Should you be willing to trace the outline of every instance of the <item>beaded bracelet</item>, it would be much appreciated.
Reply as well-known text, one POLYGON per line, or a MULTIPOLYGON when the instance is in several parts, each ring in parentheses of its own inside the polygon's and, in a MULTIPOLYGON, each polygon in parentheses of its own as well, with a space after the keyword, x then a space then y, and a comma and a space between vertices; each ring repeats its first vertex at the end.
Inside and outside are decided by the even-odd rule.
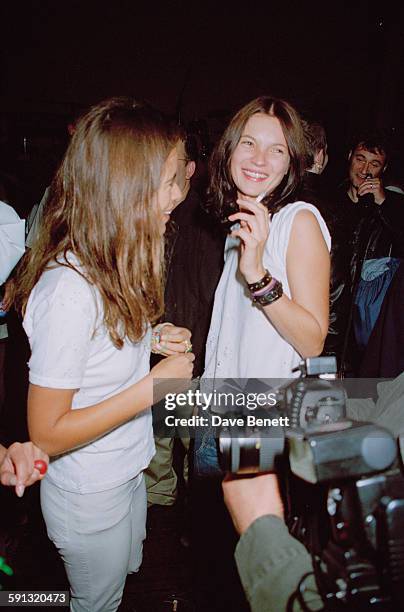
POLYGON ((252 283, 247 283, 249 291, 253 293, 262 289, 268 285, 271 281, 272 277, 268 270, 266 268, 265 273, 265 275, 259 281, 252 283))
POLYGON ((256 303, 262 306, 266 306, 273 303, 280 298, 283 294, 283 290, 282 283, 276 280, 275 284, 272 289, 270 289, 261 295, 253 295, 253 303, 256 303))

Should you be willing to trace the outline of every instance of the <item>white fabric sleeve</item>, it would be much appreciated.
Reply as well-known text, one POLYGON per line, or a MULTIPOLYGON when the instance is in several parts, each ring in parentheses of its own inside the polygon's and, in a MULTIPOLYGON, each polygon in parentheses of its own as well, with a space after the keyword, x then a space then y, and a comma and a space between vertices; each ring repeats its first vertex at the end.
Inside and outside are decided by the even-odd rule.
POLYGON ((82 383, 97 317, 95 294, 88 282, 76 272, 65 269, 51 291, 41 290, 35 294, 35 288, 28 303, 24 326, 29 337, 32 352, 29 364, 29 379, 31 383, 45 387, 65 389, 79 389, 82 383))
POLYGON ((21 219, 12 207, 0 201, 0 284, 4 283, 15 266, 24 253, 25 249, 25 221, 21 219))

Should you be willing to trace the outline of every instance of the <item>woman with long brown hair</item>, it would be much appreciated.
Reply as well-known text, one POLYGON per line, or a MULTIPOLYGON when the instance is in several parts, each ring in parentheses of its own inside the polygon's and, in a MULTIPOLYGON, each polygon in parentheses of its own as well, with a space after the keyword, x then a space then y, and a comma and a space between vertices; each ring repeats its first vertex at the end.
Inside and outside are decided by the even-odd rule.
POLYGON ((215 303, 207 349, 205 377, 289 377, 301 357, 320 355, 328 327, 329 231, 315 206, 295 200, 305 167, 305 142, 301 122, 297 112, 287 101, 265 96, 248 103, 233 117, 214 153, 211 164, 210 200, 218 215, 234 224, 225 248, 225 266, 215 297, 215 303))
MULTIPOLYGON (((297 195, 305 168, 306 150, 303 130, 299 114, 288 102, 267 95, 251 101, 237 112, 226 129, 212 156, 209 195, 210 207, 222 221, 231 227, 225 246, 225 265, 217 288, 206 350, 205 369, 201 386, 211 385, 211 381, 224 379, 289 378, 301 359, 321 354, 328 327, 328 311, 330 263, 329 259, 330 237, 327 227, 317 208, 309 203, 299 201, 297 195)), ((216 466, 216 448, 210 431, 205 429, 196 444, 195 467, 201 473, 216 466)))
MULTIPOLYGON (((201 382, 201 392, 224 389, 222 396, 234 412, 240 404, 238 392, 249 382, 243 408, 252 405, 260 406, 264 395, 262 381, 254 387, 253 379, 278 379, 293 377, 292 370, 303 357, 320 355, 328 327, 328 301, 330 237, 325 223, 317 209, 310 204, 298 200, 297 194, 305 167, 306 151, 303 130, 298 113, 288 102, 265 95, 248 103, 235 114, 213 152, 210 165, 209 206, 229 229, 224 252, 224 267, 216 292, 206 350, 205 369, 201 382)), ((213 477, 207 486, 194 487, 196 508, 203 506, 206 517, 217 512, 218 520, 207 524, 203 516, 198 516, 195 548, 200 550, 201 565, 212 568, 210 576, 221 576, 220 584, 211 578, 205 595, 215 609, 229 609, 229 604, 220 600, 225 590, 222 567, 232 568, 234 549, 228 538, 228 516, 219 515, 221 488, 213 477), (213 501, 212 509, 206 506, 213 501)), ((196 474, 222 476, 218 463, 214 426, 196 429, 194 464, 196 474)), ((221 405, 215 412, 227 410, 221 405)), ((243 427, 236 434, 243 435, 243 427)))
POLYGON ((47 476, 41 486, 41 504, 49 535, 62 556, 71 586, 71 609, 75 611, 108 612, 118 609, 127 573, 139 569, 145 532, 146 500, 143 473, 154 452, 150 407, 153 401, 153 380, 160 378, 191 378, 193 355, 187 352, 190 346, 188 329, 160 326, 157 341, 166 341, 165 350, 172 354, 148 372, 152 331, 150 323, 157 320, 163 310, 163 233, 179 191, 175 183, 178 135, 172 132, 156 111, 131 99, 117 98, 98 104, 80 119, 52 186, 39 237, 24 263, 18 279, 15 300, 24 313, 24 324, 31 346, 28 422, 31 439, 52 457, 47 476))

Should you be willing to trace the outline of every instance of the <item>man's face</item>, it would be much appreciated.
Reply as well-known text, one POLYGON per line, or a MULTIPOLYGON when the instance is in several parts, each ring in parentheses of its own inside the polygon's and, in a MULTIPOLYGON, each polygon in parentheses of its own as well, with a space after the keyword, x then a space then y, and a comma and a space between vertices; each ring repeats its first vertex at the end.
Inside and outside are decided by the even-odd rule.
POLYGON ((349 177, 351 185, 357 189, 364 182, 366 175, 370 174, 374 178, 380 177, 386 165, 386 156, 383 152, 369 151, 361 145, 358 145, 350 155, 349 177))
POLYGON ((181 192, 181 196, 176 203, 176 207, 183 201, 184 201, 188 193, 190 186, 190 180, 193 175, 195 171, 195 161, 189 161, 186 154, 184 141, 180 141, 177 143, 176 147, 178 158, 177 174, 176 178, 176 182, 181 192))

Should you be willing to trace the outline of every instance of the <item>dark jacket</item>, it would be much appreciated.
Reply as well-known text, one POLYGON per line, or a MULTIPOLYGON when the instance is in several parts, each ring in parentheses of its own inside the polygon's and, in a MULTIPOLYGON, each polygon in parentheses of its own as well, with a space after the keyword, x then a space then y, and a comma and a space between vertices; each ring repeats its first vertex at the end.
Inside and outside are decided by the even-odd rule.
POLYGON ((321 175, 306 172, 304 177, 299 199, 312 204, 319 210, 328 227, 331 237, 331 254, 330 296, 329 317, 329 327, 322 355, 335 355, 340 358, 344 342, 345 326, 350 303, 350 291, 349 274, 350 258, 345 246, 345 227, 336 207, 336 203, 321 175))
POLYGON ((328 334, 325 343, 323 354, 328 355, 336 354, 340 370, 352 373, 356 371, 361 357, 357 350, 352 329, 352 320, 355 294, 360 278, 360 274, 364 260, 389 256, 404 258, 404 197, 399 194, 386 190, 386 198, 382 205, 365 206, 360 202, 354 204, 347 194, 348 184, 344 183, 334 194, 325 184, 321 176, 306 171, 299 198, 316 206, 327 224, 332 240, 331 255, 330 304, 330 317, 328 334))
POLYGON ((346 183, 339 192, 339 201, 341 209, 341 217, 347 225, 347 238, 350 242, 351 250, 350 268, 352 283, 357 282, 364 260, 386 257, 388 256, 402 258, 404 257, 404 197, 400 194, 386 190, 386 200, 380 205, 374 204, 369 206, 363 205, 360 201, 356 203, 352 202, 347 193, 346 183))
POLYGON ((360 377, 377 378, 394 377, 404 372, 404 260, 397 270, 385 296, 379 316, 371 334, 359 372, 360 377))
POLYGON ((349 262, 349 274, 345 281, 349 289, 349 305, 346 315, 346 319, 344 343, 341 356, 341 366, 343 371, 353 374, 357 373, 358 366, 362 356, 358 351, 352 330, 352 321, 355 297, 363 264, 365 260, 387 257, 393 257, 404 258, 404 197, 400 194, 386 190, 386 198, 382 205, 373 204, 367 207, 360 201, 356 203, 352 202, 347 193, 347 184, 343 184, 338 193, 340 223, 345 226, 345 232, 344 249, 349 262))
MULTIPOLYGON (((194 376, 200 376, 204 370, 205 347, 209 329, 215 291, 223 268, 224 235, 216 227, 202 207, 200 198, 196 191, 191 189, 186 198, 171 214, 171 220, 166 235, 166 270, 165 313, 161 321, 168 321, 176 325, 188 328, 192 334, 193 353, 195 353, 194 376)), ((159 356, 152 355, 152 366, 159 360, 159 356)))

